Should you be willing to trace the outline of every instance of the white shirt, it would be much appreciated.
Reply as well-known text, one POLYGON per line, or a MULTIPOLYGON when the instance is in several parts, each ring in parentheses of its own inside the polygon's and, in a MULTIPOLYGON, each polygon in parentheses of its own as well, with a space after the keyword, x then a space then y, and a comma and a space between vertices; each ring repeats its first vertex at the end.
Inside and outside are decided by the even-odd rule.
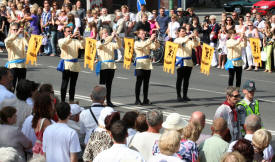
POLYGON ((165 155, 160 153, 156 155, 152 157, 152 158, 147 161, 150 162, 183 162, 179 157, 178 158, 176 154, 175 154, 171 156, 165 155))
MULTIPOLYGON (((87 110, 83 110, 80 114, 79 123, 80 121, 80 133, 84 134, 85 132, 85 141, 89 141, 88 140, 90 136, 90 134, 97 126, 97 125, 92 115, 91 114, 90 109, 85 109, 87 110)), ((91 108, 97 120, 99 119, 100 114, 101 110, 105 107, 94 107, 92 106, 99 105, 101 104, 99 103, 93 103, 91 108)))
POLYGON ((129 146, 129 144, 132 140, 132 139, 137 132, 138 131, 132 128, 128 128, 127 133, 128 131, 128 137, 126 139, 127 146, 129 146))
POLYGON ((12 107, 16 108, 17 112, 16 115, 17 113, 17 121, 15 125, 16 126, 18 126, 21 131, 22 125, 23 123, 28 116, 31 115, 32 109, 32 107, 28 105, 25 101, 20 100, 16 98, 11 98, 13 99, 7 99, 3 101, 0 105, 0 110, 4 107, 8 106, 12 106, 12 107))
POLYGON ((237 121, 234 121, 234 113, 230 107, 227 105, 223 104, 219 107, 218 108, 215 113, 214 120, 217 118, 221 117, 222 118, 227 122, 228 128, 229 128, 232 139, 232 141, 238 139, 238 138, 240 131, 238 127, 238 125, 237 121))
POLYGON ((46 154, 46 158, 47 162, 70 162, 70 153, 76 153, 81 151, 79 140, 76 131, 71 128, 69 128, 67 124, 63 123, 56 123, 47 127, 44 132, 43 137, 43 150, 46 154))
MULTIPOLYGON (((264 156, 263 155, 264 160, 271 160, 274 154, 274 152, 272 146, 269 144, 267 148, 265 148, 263 152, 264 156)), ((238 141, 234 141, 230 143, 228 150, 228 152, 232 152, 233 151, 233 147, 236 143, 238 141)), ((246 134, 244 138, 250 141, 252 141, 253 134, 246 134)))
POLYGON ((145 161, 140 154, 140 153, 137 152, 128 148, 125 144, 114 144, 112 147, 104 151, 97 155, 93 161, 94 162, 131 162, 145 162, 145 161))
MULTIPOLYGON (((1 104, 3 101, 3 100, 8 99, 16 98, 17 97, 4 86, 0 84, 0 106, 1 104)), ((0 109, 1 111, 1 107, 0 109)))
POLYGON ((33 109, 34 104, 33 100, 30 96, 28 99, 27 97, 26 103, 32 107, 33 109))
POLYGON ((148 160, 153 157, 152 150, 154 144, 157 139, 158 141, 161 135, 162 134, 156 133, 147 132, 143 132, 135 135, 132 141, 132 142, 129 147, 139 151, 145 160, 148 160))
POLYGON ((32 143, 33 147, 36 141, 36 137, 34 129, 32 127, 32 123, 33 115, 31 115, 27 117, 24 122, 22 126, 22 129, 21 130, 24 135, 31 141, 32 141, 32 143))
POLYGON ((180 26, 180 25, 176 20, 175 22, 171 22, 168 24, 169 32, 169 36, 172 38, 176 38, 177 37, 176 34, 177 31, 180 26))
POLYGON ((260 22, 256 20, 253 24, 253 25, 259 29, 265 28, 265 21, 263 20, 260 22))

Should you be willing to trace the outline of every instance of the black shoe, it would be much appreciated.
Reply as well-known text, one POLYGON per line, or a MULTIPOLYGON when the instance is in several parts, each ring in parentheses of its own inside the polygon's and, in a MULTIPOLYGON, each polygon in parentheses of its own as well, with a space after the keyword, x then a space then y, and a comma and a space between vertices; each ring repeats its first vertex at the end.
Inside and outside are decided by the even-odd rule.
POLYGON ((152 104, 149 99, 147 99, 143 101, 143 105, 151 105, 152 104))
POLYGON ((135 105, 142 105, 141 101, 140 100, 136 100, 135 103, 135 105))
POLYGON ((183 100, 183 97, 182 99, 179 95, 179 97, 177 97, 177 101, 180 102, 184 101, 183 100))
POLYGON ((107 104, 108 106, 113 108, 114 107, 118 107, 111 102, 107 102, 107 104))
POLYGON ((191 101, 191 99, 186 96, 187 97, 183 97, 183 100, 187 101, 191 101))

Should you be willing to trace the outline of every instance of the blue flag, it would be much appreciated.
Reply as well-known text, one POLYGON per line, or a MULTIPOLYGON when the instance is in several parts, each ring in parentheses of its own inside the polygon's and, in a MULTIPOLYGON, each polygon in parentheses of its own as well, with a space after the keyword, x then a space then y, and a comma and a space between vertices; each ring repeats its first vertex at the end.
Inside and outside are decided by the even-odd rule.
POLYGON ((137 8, 139 12, 141 10, 141 6, 142 4, 146 4, 146 1, 144 0, 137 0, 137 8))

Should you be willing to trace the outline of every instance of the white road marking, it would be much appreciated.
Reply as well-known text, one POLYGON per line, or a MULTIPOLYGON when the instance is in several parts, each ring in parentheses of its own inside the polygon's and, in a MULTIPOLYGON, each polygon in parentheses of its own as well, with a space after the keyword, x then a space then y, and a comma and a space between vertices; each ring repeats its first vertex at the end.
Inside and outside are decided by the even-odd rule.
MULTIPOLYGON (((125 104, 118 102, 112 102, 117 105, 121 108, 129 110, 138 110, 142 111, 147 112, 144 107, 136 106, 128 105, 130 106, 121 106, 125 104)), ((77 99, 83 100, 91 102, 91 101, 90 97, 85 96, 76 94, 75 97, 77 99)), ((179 115, 184 119, 188 121, 190 118, 190 116, 181 114, 179 115)), ((209 119, 206 119, 205 123, 210 125, 213 124, 213 120, 209 119)), ((163 111, 162 111, 165 116, 167 116, 171 114, 171 112, 163 111)), ((54 90, 54 91, 56 95, 60 95, 60 91, 54 90)), ((272 135, 275 135, 275 131, 271 130, 267 130, 270 131, 272 135)))
POLYGON ((56 69, 58 67, 53 66, 49 66, 47 67, 56 69))
POLYGON ((82 73, 86 73, 90 74, 92 72, 82 71, 80 72, 82 73))
POLYGON ((129 78, 123 77, 116 77, 116 78, 124 80, 127 80, 129 78))

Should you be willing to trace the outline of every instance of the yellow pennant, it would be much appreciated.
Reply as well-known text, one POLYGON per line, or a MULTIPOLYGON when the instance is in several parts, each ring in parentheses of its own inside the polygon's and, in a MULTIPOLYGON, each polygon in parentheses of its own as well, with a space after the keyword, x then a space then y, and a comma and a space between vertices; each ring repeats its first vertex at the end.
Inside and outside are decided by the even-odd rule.
POLYGON ((252 54, 254 59, 254 63, 257 65, 261 67, 262 65, 261 56, 260 43, 260 39, 258 38, 250 38, 249 41, 250 39, 250 43, 252 54))
POLYGON ((134 49, 134 39, 130 38, 124 38, 125 47, 124 54, 124 63, 123 67, 128 70, 129 70, 131 65, 134 49))
POLYGON ((210 74, 210 69, 213 56, 214 52, 214 48, 204 43, 203 44, 202 52, 201 67, 201 73, 208 75, 210 74))
POLYGON ((85 53, 84 64, 84 68, 86 68, 87 64, 89 68, 93 71, 94 69, 94 64, 96 52, 96 42, 98 42, 94 39, 90 38, 86 38, 85 45, 85 53))
POLYGON ((174 74, 175 66, 176 55, 178 47, 178 44, 168 41, 167 40, 165 47, 165 53, 164 60, 163 71, 169 73, 174 74))
POLYGON ((31 66, 32 65, 37 62, 37 54, 39 51, 40 47, 42 44, 42 42, 43 36, 38 35, 34 35, 32 34, 28 44, 28 47, 26 60, 26 64, 30 64, 28 63, 31 62, 31 66))

